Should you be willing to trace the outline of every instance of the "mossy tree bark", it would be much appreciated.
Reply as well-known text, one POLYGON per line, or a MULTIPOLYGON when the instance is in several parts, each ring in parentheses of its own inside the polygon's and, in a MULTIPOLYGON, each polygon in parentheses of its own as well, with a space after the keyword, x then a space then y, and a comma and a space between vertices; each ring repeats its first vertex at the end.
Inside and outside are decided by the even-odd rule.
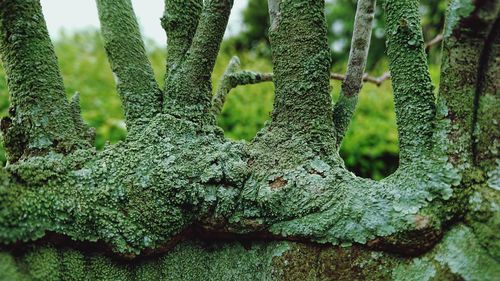
POLYGON ((400 167, 394 174, 379 182, 357 177, 347 170, 337 152, 354 109, 363 77, 375 0, 359 0, 348 68, 339 102, 332 106, 329 86, 330 72, 323 0, 269 0, 274 75, 241 70, 237 58, 231 61, 213 99, 210 77, 233 3, 229 0, 182 1, 166 0, 162 24, 168 34, 166 89, 159 89, 148 61, 130 0, 97 0, 105 45, 123 103, 129 132, 125 141, 96 152, 91 146, 92 133, 79 116, 78 95, 70 102, 65 99, 64 88, 38 0, 0 0, 0 52, 7 76, 13 106, 1 125, 9 163, 0 173, 0 280, 447 280, 494 280, 500 276, 499 204, 500 174, 498 117, 500 105, 497 93, 499 37, 498 17, 500 2, 493 0, 450 0, 444 36, 441 81, 437 102, 433 94, 425 56, 417 0, 385 0, 387 42, 400 141, 400 167), (238 85, 272 80, 276 87, 274 108, 271 120, 249 144, 225 139, 214 117, 219 112, 230 89, 238 85))

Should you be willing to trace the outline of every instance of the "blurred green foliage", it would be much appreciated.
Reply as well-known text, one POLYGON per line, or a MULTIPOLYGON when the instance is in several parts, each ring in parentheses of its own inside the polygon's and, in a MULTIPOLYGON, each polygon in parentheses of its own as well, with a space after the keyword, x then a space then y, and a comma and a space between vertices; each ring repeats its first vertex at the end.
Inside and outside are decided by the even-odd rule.
MULTIPOLYGON (((96 129, 97 137, 95 145, 101 150, 107 142, 115 143, 125 138, 126 130, 120 100, 115 88, 113 75, 110 69, 99 32, 91 30, 68 34, 62 32, 54 43, 65 85, 68 98, 78 91, 80 95, 82 114, 85 121, 96 129)), ((350 170, 361 176, 380 179, 394 171, 398 164, 398 144, 391 84, 387 81, 379 87, 367 83, 362 90, 358 106, 340 152, 350 170)), ((240 56, 242 68, 262 72, 272 72, 272 67, 265 35, 267 28, 267 7, 261 7, 268 0, 250 0, 249 7, 243 14, 245 25, 242 35, 224 40, 213 74, 214 89, 232 55, 240 56), (246 36, 245 42, 241 40, 246 36)), ((237 87, 229 95, 218 122, 229 138, 251 140, 269 118, 273 101, 273 83, 262 83, 261 84, 237 87)), ((341 30, 332 21, 339 20, 345 23, 342 32, 335 33, 331 32, 329 40, 334 43, 335 38, 350 38, 351 27, 354 13, 355 0, 336 0, 328 2, 326 14, 331 28, 341 30), (333 2, 342 3, 332 7, 333 2)), ((166 60, 164 48, 148 40, 146 44, 158 83, 162 86, 166 60)), ((384 38, 372 42, 371 56, 378 58, 371 71, 371 75, 381 75, 387 68, 384 52, 384 38)), ((0 65, 0 115, 6 115, 9 103, 5 75, 0 65)), ((332 72, 344 73, 345 69, 345 55, 349 49, 345 49, 343 54, 332 53, 337 62, 332 66, 332 72)), ((429 13, 436 17, 424 17, 423 22, 430 21, 430 26, 441 24, 441 8, 439 4, 436 11, 429 13)), ((439 68, 437 64, 431 64, 430 69, 435 86, 439 81, 439 68)), ((332 98, 335 102, 340 91, 340 81, 332 81, 332 98)), ((439 51, 431 54, 431 62, 438 61, 439 51)), ((5 163, 5 157, 3 149, 0 145, 0 162, 5 163)), ((435 34, 438 27, 428 28, 428 34, 435 34)))

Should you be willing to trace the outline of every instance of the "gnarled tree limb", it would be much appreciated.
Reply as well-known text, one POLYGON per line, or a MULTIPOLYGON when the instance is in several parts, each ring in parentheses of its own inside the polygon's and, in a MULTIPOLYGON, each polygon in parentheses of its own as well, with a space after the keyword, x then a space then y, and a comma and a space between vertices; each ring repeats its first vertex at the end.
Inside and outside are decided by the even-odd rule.
POLYGON ((121 97, 126 118, 127 125, 131 128, 142 119, 147 120, 151 118, 158 113, 161 107, 161 92, 155 80, 154 74, 146 53, 132 5, 130 0, 96 0, 101 24, 101 28, 106 50, 110 64, 114 73, 118 92, 121 97))
POLYGON ((0 50, 2 60, 8 79, 8 83, 11 99, 10 116, 2 120, 2 129, 10 163, 17 161, 20 157, 53 149, 63 152, 67 152, 83 144, 78 135, 71 117, 69 106, 66 97, 62 78, 59 71, 56 57, 49 37, 39 1, 35 0, 5 0, 0 2, 0 25, 1 29, 0 50))
POLYGON ((376 0, 358 0, 350 51, 347 69, 346 76, 342 84, 342 89, 338 100, 333 109, 333 119, 335 127, 337 145, 340 145, 346 132, 356 106, 359 92, 362 86, 372 31, 372 24, 374 17, 376 0))

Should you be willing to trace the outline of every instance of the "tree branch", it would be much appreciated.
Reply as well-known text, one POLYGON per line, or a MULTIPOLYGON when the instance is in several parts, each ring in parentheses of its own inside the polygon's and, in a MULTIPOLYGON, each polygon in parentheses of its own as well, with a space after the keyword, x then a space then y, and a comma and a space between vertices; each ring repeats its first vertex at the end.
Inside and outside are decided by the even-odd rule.
POLYGON ((165 11, 161 21, 163 27, 167 34, 167 73, 165 79, 168 79, 169 73, 179 66, 191 44, 196 30, 203 5, 203 0, 165 0, 165 11))
POLYGON ((70 113, 69 104, 66 98, 63 82, 58 66, 57 61, 42 12, 41 6, 38 0, 5 0, 0 2, 0 26, 1 30, 0 47, 1 58, 8 78, 8 84, 11 97, 11 104, 9 117, 2 119, 2 129, 10 163, 17 161, 21 156, 54 148, 58 151, 67 152, 83 144, 77 135, 70 113))
POLYGON ((355 18, 349 58, 348 63, 346 76, 342 84, 342 89, 338 100, 333 109, 333 119, 335 127, 337 144, 340 146, 354 112, 357 102, 359 92, 362 86, 370 42, 372 31, 372 26, 376 2, 375 0, 358 0, 355 18))
POLYGON ((210 78, 224 33, 226 28, 233 2, 232 0, 210 0, 205 2, 198 26, 191 45, 182 64, 179 69, 172 73, 172 77, 168 79, 166 87, 166 103, 163 109, 168 113, 197 122, 215 122, 211 113, 210 115, 211 101, 211 83, 210 78))
POLYGON ((475 165, 495 167, 498 156, 497 152, 499 133, 498 126, 494 120, 498 120, 498 106, 500 102, 498 96, 498 79, 499 75, 498 58, 500 45, 499 30, 499 23, 500 1, 477 1, 464 9, 457 9, 452 6, 448 8, 443 37, 444 37, 438 100, 438 105, 447 110, 439 110, 439 119, 444 119, 450 123, 448 138, 454 140, 447 147, 449 158, 455 166, 465 168, 475 165))
MULTIPOLYGON (((268 0, 271 25, 269 32, 272 52, 273 66, 274 71, 275 97, 272 115, 272 126, 286 126, 288 131, 291 125, 295 134, 313 131, 318 135, 328 137, 333 127, 332 120, 329 78, 330 56, 327 40, 326 22, 324 16, 324 0, 307 1, 303 0, 298 1, 268 0)), ((315 136, 315 141, 319 140, 315 136)))
POLYGON ((136 122, 141 122, 138 120, 151 118, 158 112, 161 107, 161 92, 155 80, 154 74, 146 53, 132 5, 130 0, 96 0, 101 24, 102 33, 109 61, 116 78, 117 90, 121 97, 124 108, 128 126, 133 127, 136 122))
POLYGON ((232 89, 240 85, 256 84, 262 82, 267 82, 272 81, 273 77, 272 73, 259 73, 251 71, 245 71, 247 70, 240 71, 240 62, 238 57, 234 56, 230 61, 223 75, 219 81, 217 88, 216 93, 212 99, 212 112, 214 116, 218 116, 222 110, 225 100, 231 89, 232 89))
POLYGON ((425 46, 425 50, 427 51, 432 47, 435 45, 441 43, 443 39, 443 34, 439 34, 434 37, 434 38, 427 42, 426 42, 425 46))
POLYGON ((413 162, 422 157, 428 151, 432 144, 433 121, 435 112, 434 96, 425 53, 419 13, 419 0, 388 0, 385 5, 387 29, 387 52, 392 79, 399 137, 400 151, 400 164, 404 165, 413 162))
MULTIPOLYGON (((263 82, 272 82, 274 77, 273 73, 262 73, 246 70, 239 70, 239 59, 237 57, 233 57, 227 67, 225 72, 219 81, 216 93, 212 100, 212 112, 215 116, 219 115, 224 105, 226 97, 232 89, 242 85, 257 84, 263 82), (233 70, 234 60, 238 59, 237 68, 233 70)), ((390 78, 390 72, 386 72, 378 77, 369 76, 366 72, 363 77, 363 82, 372 83, 378 86, 390 78)), ((330 73, 330 80, 345 81, 345 75, 337 73, 330 73)))
MULTIPOLYGON (((230 61, 223 75, 218 83, 216 93, 212 99, 212 112, 215 116, 219 115, 224 105, 227 96, 232 89, 242 85, 255 84, 263 82, 272 82, 274 77, 273 73, 261 73, 245 70, 240 70, 240 60, 235 56, 230 61)), ((362 78, 363 82, 375 84, 378 87, 391 78, 390 72, 388 70, 378 77, 372 76, 365 72, 362 78)), ((437 36, 425 44, 427 50, 441 42, 443 37, 442 34, 438 34, 437 36)), ((346 79, 346 75, 338 73, 330 73, 330 80, 344 81, 346 79)))

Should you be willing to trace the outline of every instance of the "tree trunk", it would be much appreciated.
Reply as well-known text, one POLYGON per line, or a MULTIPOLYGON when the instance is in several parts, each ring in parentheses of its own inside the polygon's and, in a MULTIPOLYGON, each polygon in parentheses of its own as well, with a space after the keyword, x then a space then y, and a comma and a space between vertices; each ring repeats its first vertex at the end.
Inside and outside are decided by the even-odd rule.
POLYGON ((364 75, 375 0, 359 0, 348 68, 340 102, 332 106, 329 85, 330 73, 323 0, 269 0, 274 75, 239 70, 238 60, 232 60, 213 99, 210 77, 232 6, 232 0, 165 0, 166 11, 162 23, 168 35, 166 89, 159 89, 146 55, 130 0, 97 0, 104 42, 126 113, 128 132, 126 141, 98 151, 91 147, 92 133, 81 120, 77 95, 71 104, 65 99, 62 81, 38 0, 0 0, 0 52, 7 75, 12 104, 9 116, 0 122, 9 161, 0 174, 0 280, 498 280, 500 273, 500 225, 499 99, 497 93, 500 1, 451 0, 444 32, 441 84, 436 102, 430 81, 416 0, 385 0, 387 43, 401 151, 398 171, 380 182, 359 178, 346 170, 338 150, 352 115, 364 75), (230 89, 238 85, 272 80, 277 88, 272 119, 249 144, 226 139, 214 122, 230 89))

